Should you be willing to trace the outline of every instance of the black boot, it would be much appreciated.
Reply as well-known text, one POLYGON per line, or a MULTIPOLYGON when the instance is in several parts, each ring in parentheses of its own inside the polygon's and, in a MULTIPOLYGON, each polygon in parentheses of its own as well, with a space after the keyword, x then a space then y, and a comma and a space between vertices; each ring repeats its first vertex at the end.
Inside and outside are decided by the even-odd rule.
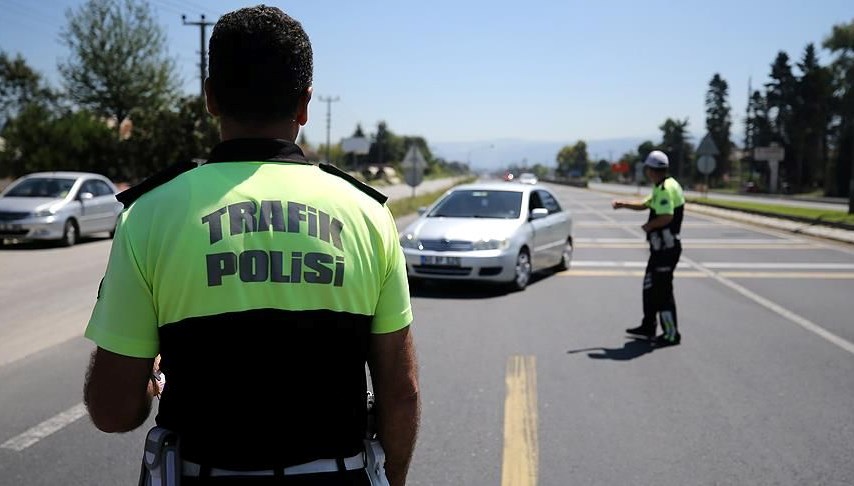
POLYGON ((647 339, 652 339, 655 335, 656 330, 654 326, 647 325, 642 323, 640 326, 626 329, 625 332, 633 335, 643 337, 647 339))

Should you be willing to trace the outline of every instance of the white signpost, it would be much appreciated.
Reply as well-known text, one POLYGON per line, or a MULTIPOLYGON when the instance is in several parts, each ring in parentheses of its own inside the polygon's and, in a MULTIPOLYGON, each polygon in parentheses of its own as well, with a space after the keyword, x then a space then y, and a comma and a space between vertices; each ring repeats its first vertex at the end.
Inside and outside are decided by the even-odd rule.
POLYGON ((768 161, 770 172, 769 188, 771 193, 778 193, 779 164, 785 157, 785 149, 776 143, 772 143, 767 147, 758 147, 754 148, 754 159, 768 161))
POLYGON ((401 164, 401 167, 404 173, 404 178, 407 184, 413 188, 413 198, 415 194, 415 188, 423 182, 423 173, 427 166, 427 163, 417 146, 411 144, 401 164))
POLYGON ((699 157, 696 162, 698 171, 705 176, 704 194, 708 192, 708 185, 709 175, 715 170, 716 164, 715 156, 719 155, 720 151, 715 144, 710 134, 706 134, 700 144, 696 151, 696 153, 699 157))

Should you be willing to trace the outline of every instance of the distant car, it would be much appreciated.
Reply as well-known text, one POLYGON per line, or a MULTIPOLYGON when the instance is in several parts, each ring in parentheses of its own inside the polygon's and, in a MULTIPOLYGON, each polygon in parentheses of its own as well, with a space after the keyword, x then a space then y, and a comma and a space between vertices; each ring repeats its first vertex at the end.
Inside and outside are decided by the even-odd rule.
POLYGON ((565 270, 570 266, 573 251, 571 214, 562 208, 553 193, 543 186, 494 183, 474 184, 456 186, 447 192, 402 232, 400 241, 403 248, 409 278, 416 279, 480 280, 505 284, 516 290, 523 290, 528 284, 534 271, 550 268, 565 270))
POLYGON ((514 180, 514 174, 511 172, 506 172, 503 177, 503 180, 509 182, 514 180))
POLYGON ((21 241, 34 240, 56 240, 65 246, 73 246, 81 237, 98 233, 114 233, 119 215, 124 207, 116 199, 117 187, 107 178, 99 174, 80 172, 43 172, 26 175, 11 183, 0 195, 0 245, 8 238, 21 241))
POLYGON ((538 184, 538 179, 535 174, 531 173, 521 173, 517 179, 519 183, 528 184, 538 184))

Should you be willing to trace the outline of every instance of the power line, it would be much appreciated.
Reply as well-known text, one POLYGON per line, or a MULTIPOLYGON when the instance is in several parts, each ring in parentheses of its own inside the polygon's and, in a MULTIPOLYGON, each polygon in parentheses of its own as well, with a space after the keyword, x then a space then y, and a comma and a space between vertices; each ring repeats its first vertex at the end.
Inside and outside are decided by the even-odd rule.
POLYGON ((214 23, 206 21, 204 13, 200 15, 200 21, 192 22, 188 22, 185 15, 182 14, 181 18, 184 26, 198 26, 200 29, 200 61, 199 65, 200 69, 200 96, 204 99, 204 83, 206 78, 207 72, 206 49, 205 45, 206 41, 206 27, 214 25, 214 23))
POLYGON ((326 153, 326 163, 331 163, 330 156, 330 140, 331 118, 331 103, 336 102, 340 100, 340 96, 331 97, 327 97, 319 96, 319 101, 327 103, 327 130, 326 153))

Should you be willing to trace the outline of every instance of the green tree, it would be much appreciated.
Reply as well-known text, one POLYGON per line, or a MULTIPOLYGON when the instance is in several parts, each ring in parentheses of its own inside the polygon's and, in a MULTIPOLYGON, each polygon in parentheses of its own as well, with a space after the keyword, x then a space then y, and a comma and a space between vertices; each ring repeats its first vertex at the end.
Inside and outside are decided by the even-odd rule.
POLYGON ((557 169, 560 174, 566 176, 583 177, 587 171, 589 160, 586 142, 582 141, 578 141, 573 145, 566 145, 560 150, 556 157, 557 169))
POLYGON ((378 164, 393 164, 401 161, 405 155, 406 149, 402 139, 389 130, 386 122, 382 121, 378 123, 376 134, 372 137, 373 141, 369 150, 368 159, 372 162, 378 164))
POLYGON ((834 98, 837 108, 838 120, 836 124, 837 135, 835 144, 836 152, 833 169, 835 184, 831 185, 829 195, 849 194, 849 213, 854 213, 854 165, 854 19, 850 23, 834 25, 831 34, 823 41, 823 47, 832 51, 837 56, 831 67, 834 77, 834 98))
POLYGON ((53 101, 56 97, 44 84, 41 75, 29 66, 19 53, 14 59, 7 55, 4 51, 0 50, 0 129, 4 126, 7 120, 15 116, 29 103, 43 103, 53 101))
POLYGON ((5 150, 0 153, 0 170, 5 175, 16 177, 35 171, 79 170, 101 173, 111 177, 115 175, 113 163, 116 159, 118 141, 112 131, 97 117, 86 111, 55 113, 45 106, 37 103, 30 103, 23 108, 18 115, 7 122, 2 131, 2 135, 5 140, 5 150))
POLYGON ((797 81, 796 92, 796 101, 793 112, 792 131, 792 142, 793 156, 790 160, 791 164, 789 170, 792 182, 797 190, 804 188, 811 187, 816 180, 824 180, 827 140, 831 115, 829 107, 832 99, 832 76, 830 70, 820 65, 814 44, 810 43, 806 46, 801 61, 797 64, 801 74, 797 81))
POLYGON ((730 172, 730 157, 732 144, 730 140, 731 118, 731 110, 728 100, 728 84, 717 72, 711 79, 705 100, 706 110, 706 128, 720 153, 717 158, 717 162, 713 177, 718 178, 730 172))
POLYGON ((659 128, 662 132, 662 141, 659 147, 667 153, 670 163, 670 172, 680 179, 693 179, 690 161, 693 160, 693 147, 688 141, 688 137, 687 128, 689 123, 689 119, 681 120, 668 118, 659 128))
POLYGON ((75 103, 105 117, 113 117, 120 123, 136 109, 161 109, 176 97, 177 85, 174 61, 167 56, 165 32, 156 22, 147 2, 131 0, 89 0, 75 10, 69 9, 65 12, 68 23, 59 36, 70 51, 70 58, 59 66, 68 94, 75 103))

